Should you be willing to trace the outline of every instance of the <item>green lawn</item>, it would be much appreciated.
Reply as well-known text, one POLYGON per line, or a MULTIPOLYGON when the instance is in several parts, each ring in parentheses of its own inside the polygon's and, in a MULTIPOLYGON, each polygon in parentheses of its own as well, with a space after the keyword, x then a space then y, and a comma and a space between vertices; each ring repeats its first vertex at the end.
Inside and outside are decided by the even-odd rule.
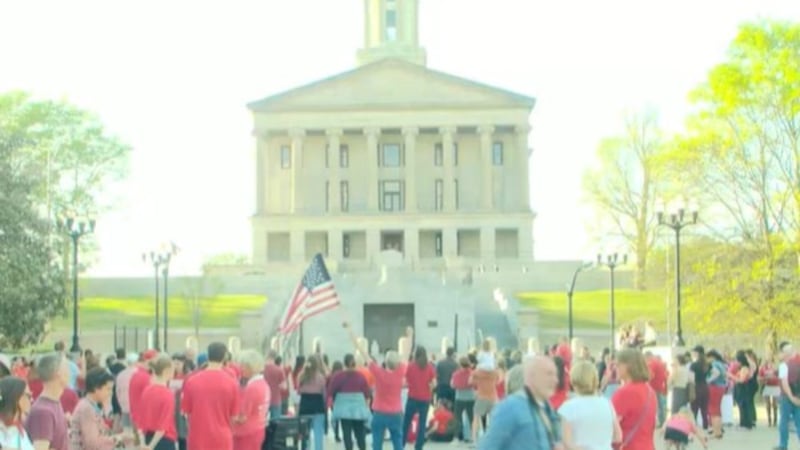
MULTIPOLYGON (((142 298, 87 298, 80 301, 80 322, 82 331, 107 330, 116 325, 134 327, 149 327, 153 325, 154 309, 154 297, 144 297, 142 298)), ((215 297, 200 299, 200 326, 204 328, 235 328, 239 326, 239 313, 260 310, 266 301, 265 296, 245 295, 220 295, 215 297)), ((169 319, 170 327, 179 328, 189 328, 193 327, 191 302, 181 297, 169 297, 169 319)), ((58 317, 53 322, 53 330, 58 331, 72 329, 71 308, 66 317, 58 317)))
MULTIPOLYGON (((621 325, 632 322, 641 322, 645 320, 653 320, 657 328, 663 329, 666 323, 666 310, 665 295, 663 291, 648 291, 616 290, 615 298, 616 324, 621 325)), ((575 327, 587 329, 600 328, 608 328, 610 319, 610 299, 609 290, 597 291, 575 292, 573 299, 573 311, 575 327)), ((539 322, 542 328, 566 328, 568 311, 566 293, 560 292, 525 292, 516 294, 522 306, 529 306, 537 308, 540 314, 539 322)))

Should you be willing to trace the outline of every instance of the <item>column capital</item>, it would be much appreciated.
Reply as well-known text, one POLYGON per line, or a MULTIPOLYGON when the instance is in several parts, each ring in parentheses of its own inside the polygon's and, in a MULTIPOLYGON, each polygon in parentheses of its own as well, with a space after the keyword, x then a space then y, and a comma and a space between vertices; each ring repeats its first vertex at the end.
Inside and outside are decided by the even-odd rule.
POLYGON ((377 127, 368 127, 363 129, 363 133, 368 136, 379 136, 381 133, 381 128, 377 127))
POLYGON ((479 134, 484 135, 490 135, 494 134, 496 128, 492 125, 480 125, 482 126, 478 126, 477 130, 479 134))
POLYGON ((289 136, 293 139, 301 139, 305 137, 306 133, 304 129, 294 128, 296 129, 290 129, 288 132, 289 136))
POLYGON ((330 128, 332 129, 327 129, 326 128, 325 133, 327 137, 341 137, 343 134, 343 129, 339 128, 330 128))
POLYGON ((403 127, 402 130, 402 134, 405 136, 417 136, 419 133, 419 128, 417 127, 403 127))
POLYGON ((439 128, 439 131, 441 135, 446 136, 451 136, 457 132, 457 128, 453 126, 444 126, 439 128))

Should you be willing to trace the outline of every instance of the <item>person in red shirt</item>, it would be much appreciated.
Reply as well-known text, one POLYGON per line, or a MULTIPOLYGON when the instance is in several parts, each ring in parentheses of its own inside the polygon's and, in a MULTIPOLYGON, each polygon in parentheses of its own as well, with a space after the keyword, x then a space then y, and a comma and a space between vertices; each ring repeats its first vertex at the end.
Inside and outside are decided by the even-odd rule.
POLYGON ((568 337, 562 337, 559 342, 554 352, 554 356, 560 357, 562 359, 566 372, 569 373, 571 366, 573 356, 572 351, 568 337))
POLYGON ((178 438, 175 417, 175 400, 174 393, 168 386, 175 373, 172 358, 165 353, 152 361, 153 378, 152 382, 144 391, 141 398, 141 405, 139 409, 139 419, 147 450, 174 450, 178 438))
POLYGON ((234 439, 234 449, 239 450, 261 450, 265 438, 265 433, 267 424, 266 420, 271 398, 270 388, 265 380, 263 375, 259 372, 264 365, 264 360, 259 353, 253 350, 245 350, 239 355, 240 369, 246 384, 241 391, 241 398, 239 414, 234 421, 233 433, 234 439))
POLYGON ((658 407, 657 395, 649 385, 650 374, 644 357, 638 349, 624 349, 617 354, 617 369, 618 377, 623 383, 614 393, 611 400, 619 421, 623 436, 620 450, 655 450, 654 437, 658 407))
MULTIPOLYGON (((436 379, 434 366, 429 362, 427 352, 423 346, 417 346, 414 357, 414 361, 408 365, 405 375, 406 383, 408 387, 408 395, 405 409, 403 433, 403 436, 407 436, 414 416, 418 414, 418 424, 422 426, 427 423, 429 408, 436 379)), ((421 450, 423 447, 426 433, 418 432, 415 441, 415 450, 421 450)))
POLYGON ((778 407, 781 391, 780 384, 781 384, 776 363, 776 358, 770 353, 764 360, 758 374, 758 382, 764 386, 762 394, 765 400, 768 423, 769 427, 777 426, 778 414, 778 407))
POLYGON ((661 427, 666 419, 666 408, 667 390, 668 372, 665 364, 659 357, 650 352, 646 352, 645 355, 650 376, 650 380, 649 384, 657 395, 658 401, 658 412, 657 417, 658 419, 657 426, 661 427))
POLYGON ((223 363, 227 350, 225 345, 221 343, 211 343, 208 348, 208 362, 206 368, 195 373, 185 381, 180 409, 188 416, 188 448, 195 450, 233 450, 233 437, 231 425, 232 419, 239 414, 239 385, 230 375, 223 370, 223 363))
POLYGON ((555 393, 550 397, 549 402, 553 410, 558 410, 567 399, 571 388, 569 373, 566 368, 566 364, 558 355, 552 359, 556 365, 558 380, 558 384, 555 393))
POLYGON ((288 392, 285 372, 278 362, 279 357, 275 350, 268 350, 266 357, 266 361, 263 371, 263 377, 270 391, 269 416, 270 419, 277 419, 283 415, 282 405, 284 400, 288 398, 288 392), (284 390, 287 391, 284 398, 284 390))
POLYGON ((427 435, 427 439, 433 442, 443 442, 447 443, 452 442, 455 436, 454 431, 457 423, 453 414, 448 407, 446 399, 440 399, 434 412, 431 420, 428 425, 427 435))
POLYGON ((131 378, 128 395, 131 414, 131 420, 133 427, 140 439, 144 436, 138 433, 141 431, 140 414, 140 410, 142 405, 141 401, 142 395, 150 383, 151 379, 149 363, 158 356, 157 350, 147 350, 141 354, 137 364, 137 368, 131 378))

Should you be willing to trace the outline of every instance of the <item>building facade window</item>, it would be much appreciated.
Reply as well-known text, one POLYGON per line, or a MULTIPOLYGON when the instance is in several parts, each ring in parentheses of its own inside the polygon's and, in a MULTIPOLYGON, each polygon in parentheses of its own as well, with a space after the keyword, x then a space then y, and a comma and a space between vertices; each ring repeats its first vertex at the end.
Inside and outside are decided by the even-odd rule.
POLYGON ((434 207, 435 211, 439 211, 443 210, 443 179, 435 179, 435 192, 434 207))
POLYGON ((492 157, 493 165, 498 166, 502 166, 504 163, 504 147, 502 142, 494 142, 492 148, 492 157))
POLYGON ((459 184, 458 179, 454 179, 453 181, 453 185, 454 193, 453 191, 454 197, 454 208, 457 210, 459 207, 459 184))
POLYGON ((342 245, 343 257, 345 258, 349 258, 350 256, 350 235, 345 233, 342 237, 342 245))
POLYGON ((349 211, 349 185, 348 181, 340 181, 340 202, 341 212, 345 212, 349 211))
POLYGON ((325 187, 325 211, 328 212, 330 211, 330 182, 326 180, 325 187))
POLYGON ((443 254, 442 243, 443 242, 442 237, 442 232, 437 232, 435 236, 435 256, 440 258, 443 254))
POLYGON ((345 168, 349 167, 349 149, 348 145, 341 145, 339 151, 339 163, 341 168, 345 168))
POLYGON ((393 42, 397 40, 398 34, 397 19, 397 15, 396 4, 394 0, 386 1, 385 22, 385 37, 386 41, 393 42))
POLYGON ((286 145, 280 147, 280 163, 282 169, 287 169, 291 168, 291 148, 286 145))
POLYGON ((380 189, 381 211, 396 212, 404 210, 403 186, 403 181, 393 180, 391 181, 382 181, 380 184, 380 189))
POLYGON ((403 165, 404 161, 403 153, 401 145, 397 144, 383 144, 380 148, 379 160, 381 167, 400 167, 403 165))
POLYGON ((437 143, 434 147, 434 166, 442 166, 443 164, 443 148, 441 143, 437 143))

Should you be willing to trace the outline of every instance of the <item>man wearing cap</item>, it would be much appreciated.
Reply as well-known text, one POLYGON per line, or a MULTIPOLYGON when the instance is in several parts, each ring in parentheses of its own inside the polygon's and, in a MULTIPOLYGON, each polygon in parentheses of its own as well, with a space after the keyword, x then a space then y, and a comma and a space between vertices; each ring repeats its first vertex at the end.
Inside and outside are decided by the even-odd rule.
POLYGON ((131 378, 129 391, 128 393, 131 421, 134 429, 139 436, 141 432, 140 410, 141 412, 141 399, 145 389, 150 385, 151 377, 149 363, 159 355, 158 351, 152 349, 143 352, 138 363, 135 371, 131 378))

